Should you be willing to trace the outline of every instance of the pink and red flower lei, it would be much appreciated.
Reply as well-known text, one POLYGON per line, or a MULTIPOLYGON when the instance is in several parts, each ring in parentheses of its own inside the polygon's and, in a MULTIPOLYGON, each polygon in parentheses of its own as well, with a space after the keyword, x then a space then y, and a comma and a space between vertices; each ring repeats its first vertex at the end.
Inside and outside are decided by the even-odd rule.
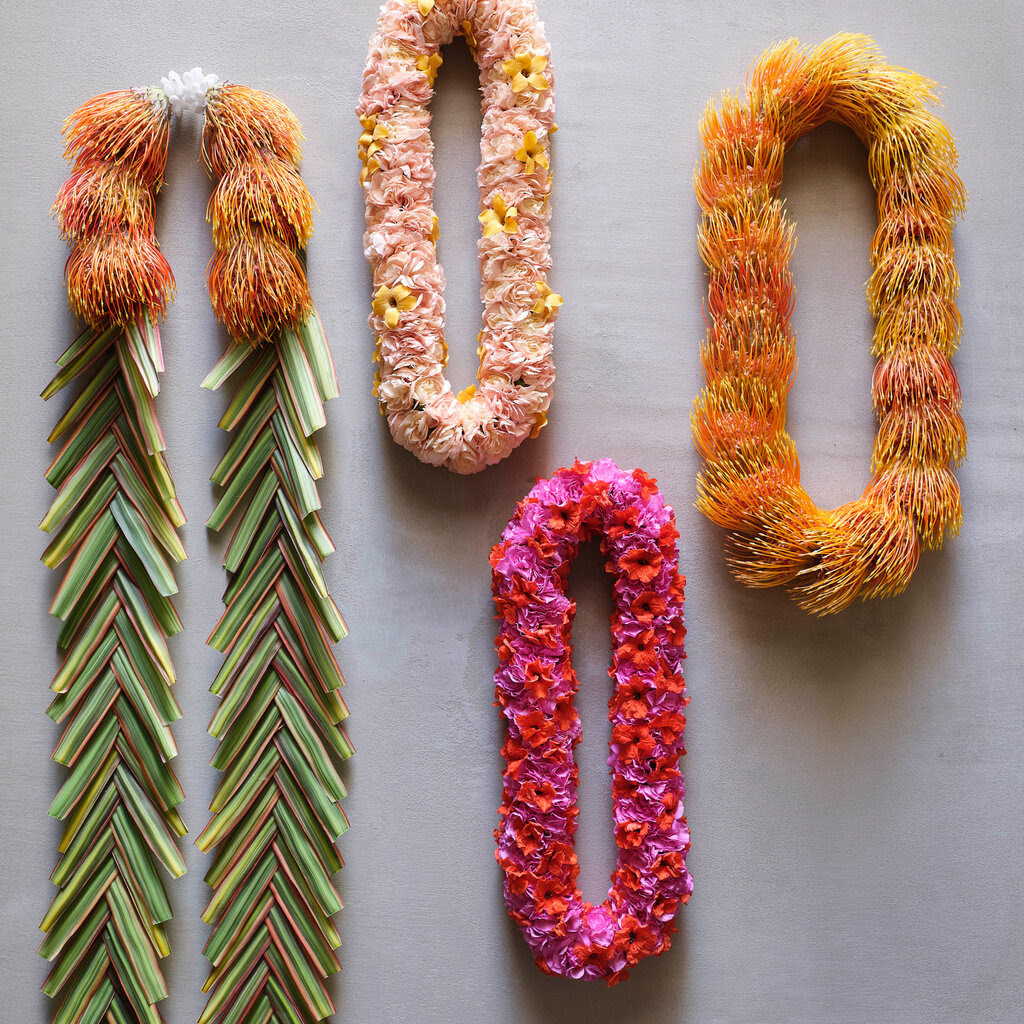
POLYGON ((678 906, 689 899, 693 883, 684 863, 690 837, 683 811, 684 780, 679 767, 685 722, 683 578, 678 572, 677 532, 673 514, 651 478, 639 470, 626 474, 608 459, 561 469, 549 480, 540 480, 520 505, 491 556, 493 593, 500 623, 496 646, 500 662, 495 678, 497 699, 509 727, 502 751, 506 763, 496 856, 505 873, 504 890, 509 913, 520 926, 540 968, 550 974, 618 983, 640 959, 667 951, 678 906), (578 861, 574 846, 578 773, 572 753, 582 734, 574 699, 579 684, 571 663, 571 628, 576 604, 565 594, 569 570, 582 542, 599 535, 613 581, 615 608, 611 620, 614 691, 608 707, 612 731, 608 764, 612 770, 618 859, 608 898, 599 907, 585 902, 577 886, 578 861))

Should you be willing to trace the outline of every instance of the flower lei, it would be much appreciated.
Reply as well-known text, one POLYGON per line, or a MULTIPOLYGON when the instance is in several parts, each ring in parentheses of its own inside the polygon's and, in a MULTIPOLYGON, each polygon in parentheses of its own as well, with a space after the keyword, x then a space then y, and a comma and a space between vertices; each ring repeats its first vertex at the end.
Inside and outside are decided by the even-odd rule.
POLYGON ((552 293, 545 278, 549 268, 549 136, 555 129, 549 49, 532 0, 386 0, 370 47, 358 111, 363 131, 359 144, 366 209, 365 252, 373 270, 375 290, 370 324, 377 334, 375 392, 395 440, 423 461, 468 475, 497 462, 544 426, 553 386, 552 333, 561 297, 552 293), (444 335, 443 271, 436 256, 437 220, 432 208, 434 173, 428 108, 443 47, 459 34, 466 39, 480 68, 483 97, 482 158, 479 171, 482 235, 479 246, 485 321, 477 349, 481 360, 477 383, 456 395, 443 373, 448 359, 444 335))
POLYGON ((496 694, 509 728, 502 752, 506 761, 496 856, 505 873, 504 892, 510 915, 519 924, 540 968, 550 974, 618 983, 641 958, 668 950, 677 907, 689 899, 693 884, 684 864, 690 837, 683 811, 684 780, 679 768, 685 722, 683 579, 677 571, 677 531, 672 513, 650 477, 639 470, 626 474, 608 459, 560 470, 549 480, 540 480, 520 505, 490 557, 498 618, 496 694), (581 543, 598 535, 614 582, 615 610, 611 619, 614 691, 608 707, 612 733, 608 763, 612 770, 618 859, 608 899, 597 908, 584 901, 576 885, 578 865, 574 844, 577 774, 572 752, 582 733, 573 699, 579 684, 571 663, 571 627, 576 605, 565 595, 569 569, 581 543))
POLYGON ((705 149, 696 173, 696 190, 703 212, 699 249, 709 269, 709 330, 701 357, 707 384, 696 401, 692 419, 694 441, 707 462, 698 482, 700 510, 729 531, 726 554, 735 577, 752 588, 787 584, 799 606, 819 616, 839 611, 855 599, 894 595, 906 588, 918 561, 919 547, 939 548, 946 534, 957 534, 962 518, 958 483, 950 467, 965 457, 966 435, 956 374, 950 359, 961 333, 951 227, 967 196, 956 171, 956 146, 947 126, 926 107, 936 99, 934 84, 914 73, 887 65, 867 36, 836 35, 809 52, 793 40, 771 48, 754 65, 745 99, 727 95, 707 108, 700 126, 705 149), (793 296, 789 264, 794 234, 778 197, 785 149, 798 137, 830 119, 850 126, 869 149, 869 171, 878 196, 879 225, 872 244, 872 274, 867 287, 870 309, 878 320, 872 351, 879 359, 873 378, 873 398, 880 425, 872 460, 873 475, 862 497, 831 511, 819 509, 800 485, 796 446, 785 429, 786 394, 796 369, 794 341, 789 322, 793 296))

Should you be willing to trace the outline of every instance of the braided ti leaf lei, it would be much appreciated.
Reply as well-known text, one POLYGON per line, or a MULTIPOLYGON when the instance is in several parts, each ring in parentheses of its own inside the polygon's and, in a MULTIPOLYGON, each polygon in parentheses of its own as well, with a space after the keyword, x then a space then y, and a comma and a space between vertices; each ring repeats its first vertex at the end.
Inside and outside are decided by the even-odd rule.
POLYGON ((169 725, 181 715, 170 688, 175 678, 166 639, 183 628, 170 599, 177 590, 171 566, 186 556, 176 531, 185 521, 164 456, 164 444, 154 404, 164 366, 157 321, 174 289, 173 277, 155 238, 154 209, 166 162, 171 114, 165 95, 156 90, 127 90, 100 95, 82 105, 65 123, 66 153, 74 168, 54 204, 62 235, 73 244, 65 275, 70 305, 88 325, 58 360, 59 371, 42 394, 46 399, 76 381, 79 389, 48 439, 63 443, 45 477, 59 492, 40 526, 54 535, 42 558, 49 567, 65 569, 50 611, 62 622, 57 641, 68 653, 51 686, 56 693, 47 714, 65 727, 52 757, 71 769, 49 811, 66 824, 59 845, 61 857, 51 877, 60 890, 41 926, 46 935, 39 952, 54 964, 42 989, 58 1001, 55 1023, 161 1021, 155 1004, 168 994, 158 961, 170 952, 164 925, 172 915, 158 864, 177 877, 186 871, 176 840, 187 831, 176 809, 184 795, 168 763, 177 751, 169 725))
POLYGON ((348 632, 321 570, 321 561, 335 549, 319 518, 316 482, 324 470, 313 434, 326 425, 323 402, 338 395, 335 370, 298 254, 312 234, 312 199, 299 174, 301 128, 287 106, 268 94, 229 84, 208 92, 202 148, 203 162, 217 183, 208 208, 216 251, 208 272, 211 301, 234 342, 203 384, 215 390, 230 378, 238 383, 220 425, 234 436, 212 477, 224 493, 207 525, 219 532, 231 519, 237 522, 223 562, 232 576, 224 598, 227 609, 208 641, 226 658, 211 688, 222 700, 209 729, 221 742, 212 764, 225 773, 211 806, 213 817, 196 844, 217 853, 206 877, 214 892, 203 916, 214 928, 204 951, 212 966, 205 990, 212 992, 200 1022, 318 1021, 334 1011, 324 980, 341 967, 335 953, 341 939, 329 918, 343 906, 330 878, 343 864, 333 844, 349 824, 338 805, 346 790, 336 766, 353 752, 340 723, 348 713, 338 691, 345 681, 330 647, 348 632))

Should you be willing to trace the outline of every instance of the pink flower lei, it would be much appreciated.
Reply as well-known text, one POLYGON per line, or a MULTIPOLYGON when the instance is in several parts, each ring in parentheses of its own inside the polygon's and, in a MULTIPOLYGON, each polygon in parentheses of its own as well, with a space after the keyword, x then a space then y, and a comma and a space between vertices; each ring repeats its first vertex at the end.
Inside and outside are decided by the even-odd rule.
POLYGON ((549 480, 540 480, 520 506, 491 555, 492 587, 500 625, 496 643, 500 664, 495 677, 497 699, 509 727, 502 751, 506 763, 496 856, 505 873, 504 894, 511 917, 519 924, 540 968, 550 974, 618 983, 641 958, 668 950, 678 907, 689 899, 693 883, 684 863, 690 837, 683 811, 684 780, 679 768, 685 722, 683 579, 678 573, 677 532, 671 507, 666 505, 653 479, 639 470, 626 474, 608 459, 560 470, 549 480), (584 900, 577 886, 578 862, 574 847, 578 774, 572 752, 582 733, 573 698, 579 685, 571 663, 571 626, 576 606, 565 593, 569 569, 582 541, 598 535, 613 581, 615 608, 611 621, 614 691, 608 707, 612 733, 608 763, 612 770, 618 859, 608 898, 597 908, 584 900))
POLYGON ((549 50, 533 0, 386 0, 370 47, 358 111, 363 131, 359 145, 366 210, 365 252, 375 275, 371 324, 377 335, 375 393, 395 440, 425 462, 469 475, 501 460, 544 426, 553 388, 552 333, 561 298, 549 289, 549 136, 556 129, 549 50), (478 349, 481 361, 477 383, 456 396, 445 375, 443 272, 436 255, 437 221, 432 206, 434 172, 428 107, 441 58, 439 49, 459 34, 465 38, 479 66, 483 102, 482 151, 479 171, 482 235, 479 247, 485 322, 478 349))

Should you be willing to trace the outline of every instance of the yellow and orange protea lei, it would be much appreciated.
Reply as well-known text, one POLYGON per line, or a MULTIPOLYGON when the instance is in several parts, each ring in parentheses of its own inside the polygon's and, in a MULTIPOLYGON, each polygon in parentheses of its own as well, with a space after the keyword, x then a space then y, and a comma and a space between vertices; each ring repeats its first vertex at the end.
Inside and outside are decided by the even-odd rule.
POLYGON ((62 236, 73 244, 64 272, 69 301, 75 312, 93 326, 127 325, 146 317, 154 321, 164 310, 175 288, 172 272, 158 245, 155 233, 155 195, 161 186, 167 155, 171 114, 157 92, 148 90, 123 90, 99 95, 80 106, 65 123, 66 156, 73 164, 73 172, 62 188, 54 205, 62 236))
POLYGON ((211 175, 219 180, 208 207, 216 251, 208 270, 210 298, 217 315, 234 339, 258 345, 273 337, 283 326, 298 327, 311 315, 312 303, 304 268, 298 254, 312 234, 313 200, 298 172, 302 134, 300 123, 283 102, 270 94, 238 85, 225 85, 212 90, 207 100, 202 152, 204 164, 211 175))
POLYGON ((936 101, 936 85, 918 74, 888 65, 868 37, 842 33, 809 50, 793 39, 768 49, 752 68, 745 97, 727 94, 707 107, 700 126, 705 149, 695 174, 695 188, 703 213, 699 234, 700 253, 709 270, 709 329, 701 354, 706 383, 692 414, 693 437, 706 465, 698 480, 698 509, 728 531, 727 560, 736 579, 751 587, 786 585, 801 608, 818 615, 838 612, 855 599, 895 595, 907 587, 922 546, 935 549, 962 524, 959 487, 951 468, 965 456, 966 437, 957 378, 950 359, 961 333, 951 228, 967 197, 956 171, 957 151, 948 126, 927 108, 936 101), (789 262, 795 235, 779 198, 784 152, 796 138, 829 120, 850 126, 869 150, 869 174, 877 193, 879 223, 872 246, 868 301, 875 318, 873 401, 880 423, 872 460, 873 475, 862 497, 832 511, 818 508, 800 484, 797 448, 785 428, 786 396, 797 366, 790 316, 794 296, 789 262))

